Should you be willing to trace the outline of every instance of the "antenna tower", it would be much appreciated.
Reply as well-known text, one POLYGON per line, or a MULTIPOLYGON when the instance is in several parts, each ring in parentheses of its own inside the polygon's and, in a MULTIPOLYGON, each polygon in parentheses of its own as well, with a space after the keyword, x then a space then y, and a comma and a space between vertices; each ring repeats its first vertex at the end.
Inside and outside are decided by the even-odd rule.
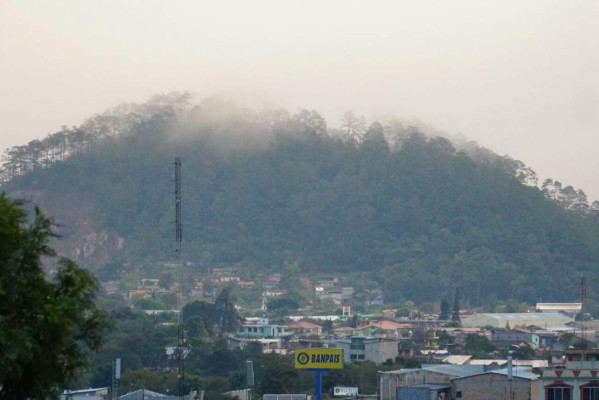
MULTIPOLYGON (((181 275, 179 272, 178 297, 178 343, 176 355, 177 363, 177 379, 178 395, 183 398, 185 389, 184 375, 185 369, 184 363, 185 351, 185 340, 183 320, 181 316, 182 306, 181 279, 181 275)), ((180 272, 182 267, 181 258, 182 226, 181 199, 181 162, 180 157, 176 157, 174 162, 175 168, 175 211, 176 215, 175 242, 176 267, 180 272)))
POLYGON ((180 262, 180 258, 182 237, 181 205, 181 162, 180 157, 175 157, 175 201, 176 223, 176 247, 175 249, 177 261, 180 262))

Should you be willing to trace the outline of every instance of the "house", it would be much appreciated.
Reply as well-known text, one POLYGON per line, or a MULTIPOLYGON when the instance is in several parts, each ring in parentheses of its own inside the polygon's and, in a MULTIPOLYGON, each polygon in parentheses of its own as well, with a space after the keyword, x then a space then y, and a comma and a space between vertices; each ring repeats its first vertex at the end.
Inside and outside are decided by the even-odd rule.
POLYGON ((139 288, 140 289, 150 291, 157 291, 161 289, 160 287, 160 283, 159 279, 153 279, 145 278, 141 280, 139 288))
POLYGON ((360 326, 360 328, 376 327, 385 335, 395 337, 408 336, 411 329, 412 329, 412 325, 408 323, 399 323, 394 321, 384 320, 378 321, 368 321, 363 325, 360 326))
POLYGON ((240 337, 263 338, 275 338, 291 336, 291 333, 286 331, 285 326, 270 324, 268 318, 249 319, 248 317, 240 326, 235 336, 240 337))
POLYGON ((260 344, 263 353, 268 353, 287 354, 287 349, 283 346, 283 342, 281 338, 248 338, 232 337, 228 337, 227 340, 229 349, 232 350, 239 349, 243 349, 250 343, 256 343, 260 344))
POLYGON ((297 336, 320 336, 322 333, 322 326, 303 320, 292 322, 284 326, 288 332, 291 332, 297 336))
POLYGON ((558 342, 559 338, 559 333, 554 331, 549 331, 539 330, 534 332, 538 336, 539 340, 539 347, 542 347, 551 348, 554 344, 558 342))
POLYGON ((264 289, 276 289, 280 285, 281 279, 281 274, 270 274, 267 279, 262 285, 264 289))
POLYGON ((562 363, 545 368, 540 369, 540 377, 538 381, 538 400, 558 400, 562 399, 566 400, 571 399, 591 400, 599 398, 599 349, 573 349, 565 350, 563 354, 562 363))
POLYGON ((343 302, 351 300, 353 296, 354 292, 353 287, 333 287, 315 286, 315 295, 320 301, 331 300, 337 305, 341 305, 343 302))
POLYGON ((384 320, 382 321, 369 321, 355 328, 349 327, 341 327, 333 329, 336 335, 347 337, 354 336, 371 336, 384 337, 399 338, 403 336, 408 336, 412 325, 404 323, 399 323, 392 321, 384 320))
POLYGON ((318 286, 325 288, 331 287, 338 286, 340 282, 339 278, 335 277, 327 277, 329 276, 325 277, 318 278, 317 283, 318 286))
POLYGON ((343 349, 343 357, 344 363, 356 361, 371 361, 377 364, 383 363, 389 359, 394 360, 398 355, 398 340, 394 339, 378 337, 371 338, 371 337, 356 336, 349 339, 338 339, 333 341, 336 347, 343 349))
POLYGON ((288 293, 288 289, 268 289, 263 292, 263 297, 266 298, 274 298, 282 296, 288 293))
POLYGON ((522 343, 526 343, 532 345, 536 348, 540 346, 539 336, 525 329, 505 329, 499 328, 491 331, 491 340, 493 344, 499 347, 508 347, 511 345, 518 345, 522 343))
POLYGON ((491 332, 478 327, 470 328, 461 328, 463 327, 449 328, 444 327, 439 329, 439 331, 447 333, 453 340, 454 344, 461 347, 465 345, 466 337, 471 334, 475 334, 485 336, 490 340, 491 336, 491 332))
POLYGON ((236 284, 242 280, 239 276, 230 276, 212 275, 211 280, 212 284, 218 285, 228 283, 234 283, 236 284))

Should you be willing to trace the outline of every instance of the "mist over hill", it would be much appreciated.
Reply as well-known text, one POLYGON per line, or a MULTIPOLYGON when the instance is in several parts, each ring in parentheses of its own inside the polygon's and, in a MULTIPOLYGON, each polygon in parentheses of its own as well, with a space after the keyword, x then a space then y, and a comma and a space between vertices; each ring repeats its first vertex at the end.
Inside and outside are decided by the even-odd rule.
MULTIPOLYGON (((394 119, 369 123, 347 111, 339 129, 331 129, 317 111, 253 110, 215 97, 193 104, 185 92, 152 97, 146 104, 125 104, 89 118, 85 123, 5 151, 2 161, 2 191, 40 206, 61 225, 58 249, 104 279, 118 278, 125 270, 174 258, 174 156, 182 159, 183 227, 183 260, 202 270, 215 266, 236 265, 250 278, 257 272, 276 272, 293 263, 305 274, 328 272, 347 275, 356 285, 377 284, 382 288, 386 301, 436 301, 460 289, 464 301, 471 305, 491 304, 500 300, 537 301, 578 301, 580 275, 592 285, 598 282, 599 241, 598 202, 589 205, 584 192, 550 179, 539 184, 533 170, 520 161, 502 157, 463 138, 441 137, 435 132, 394 119)), ((589 298, 596 303, 599 295, 589 292, 589 298)))

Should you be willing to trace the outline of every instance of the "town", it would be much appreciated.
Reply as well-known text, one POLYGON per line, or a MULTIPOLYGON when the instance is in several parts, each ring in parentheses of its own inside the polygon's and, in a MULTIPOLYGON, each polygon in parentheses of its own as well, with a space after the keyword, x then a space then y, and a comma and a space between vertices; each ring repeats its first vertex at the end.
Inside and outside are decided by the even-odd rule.
MULTIPOLYGON (((599 395, 597 333, 598 324, 589 315, 583 313, 583 302, 563 303, 538 303, 531 307, 510 312, 487 312, 460 307, 458 292, 451 308, 446 300, 435 308, 421 310, 407 300, 401 308, 387 308, 381 292, 375 289, 356 289, 348 285, 343 275, 328 274, 308 277, 296 275, 294 281, 302 287, 290 287, 280 273, 258 276, 253 280, 247 279, 239 268, 214 267, 203 276, 195 277, 185 295, 184 302, 214 301, 215 295, 226 288, 244 300, 236 308, 243 318, 236 331, 225 336, 229 349, 243 349, 250 345, 259 345, 261 352, 290 356, 301 349, 342 349, 344 365, 358 362, 371 362, 379 366, 392 365, 395 360, 412 360, 410 367, 393 370, 382 369, 377 372, 376 392, 366 393, 359 387, 336 386, 330 396, 341 398, 345 397, 376 398, 381 400, 420 399, 480 399, 484 398, 557 400, 562 399, 594 399, 599 395), (307 306, 299 307, 301 295, 307 306)), ((177 307, 176 296, 180 289, 170 275, 166 274, 161 278, 143 276, 126 296, 131 305, 150 315, 177 313, 175 309, 153 308, 158 305, 177 307)), ((228 394, 247 400, 250 391, 238 390, 228 394)), ((104 286, 107 291, 117 286, 108 281, 104 286)), ((163 271, 176 271, 176 267, 168 264, 163 271)))

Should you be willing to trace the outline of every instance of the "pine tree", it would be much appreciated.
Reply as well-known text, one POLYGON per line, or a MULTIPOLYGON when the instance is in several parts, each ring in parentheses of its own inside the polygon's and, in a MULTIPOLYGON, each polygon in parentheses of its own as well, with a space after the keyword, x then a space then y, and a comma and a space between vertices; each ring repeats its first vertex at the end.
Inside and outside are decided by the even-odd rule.
POLYGON ((455 293, 454 301, 452 310, 451 319, 454 322, 459 324, 461 323, 460 312, 460 293, 458 288, 456 288, 455 293))

